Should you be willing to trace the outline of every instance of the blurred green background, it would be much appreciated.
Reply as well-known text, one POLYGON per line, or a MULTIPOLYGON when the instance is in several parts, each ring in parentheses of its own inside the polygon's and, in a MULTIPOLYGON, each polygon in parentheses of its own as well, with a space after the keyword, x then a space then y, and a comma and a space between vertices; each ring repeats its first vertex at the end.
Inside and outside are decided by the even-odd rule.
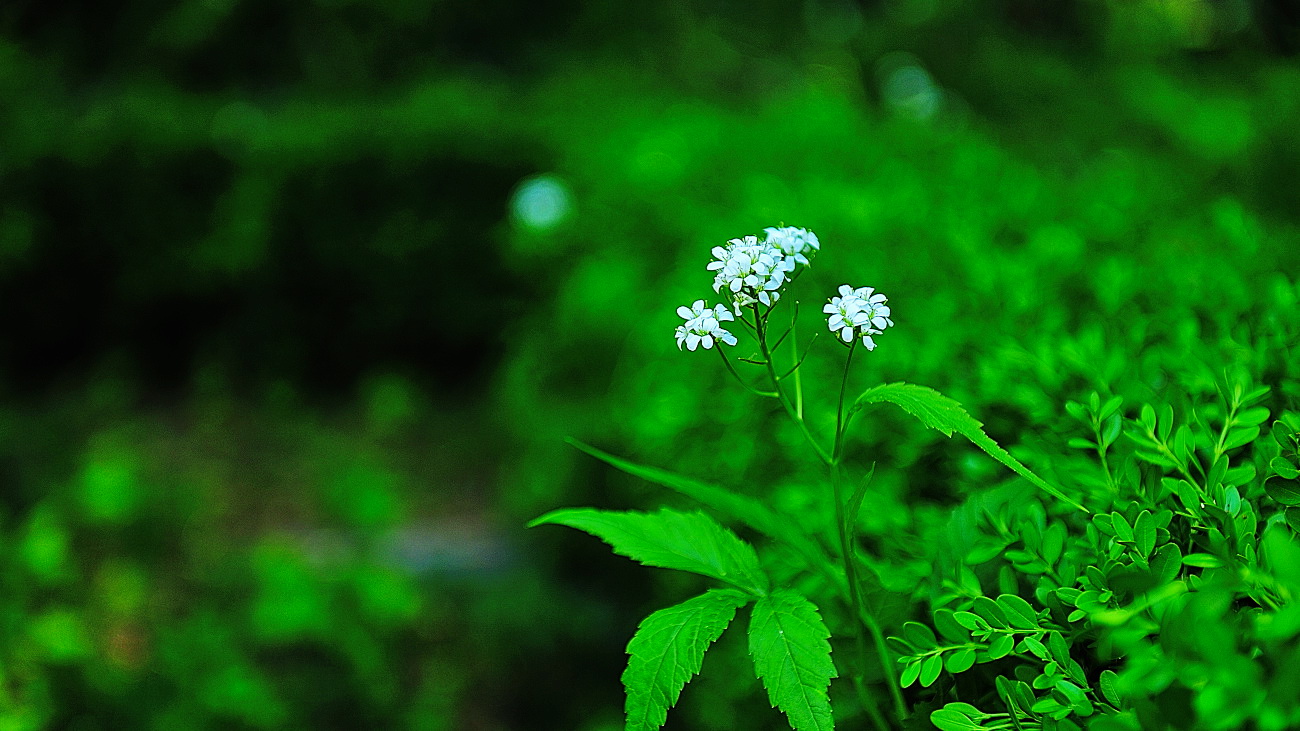
MULTIPOLYGON (((708 295, 710 247, 781 222, 816 230, 824 250, 801 284, 807 333, 819 327, 820 300, 846 281, 888 292, 898 323, 856 377, 924 382, 963 400, 1006 445, 1051 438, 1065 399, 1127 379, 1149 389, 1209 390, 1223 363, 1245 361, 1283 381, 1292 377, 1300 244, 1300 4, 1286 0, 849 0, 518 3, 499 0, 113 0, 59 3, 9 0, 0 5, 0 693, 0 729, 619 729, 623 648, 641 615, 687 596, 695 579, 631 567, 588 536, 523 523, 559 505, 647 508, 666 498, 650 486, 613 473, 562 444, 568 434, 633 458, 749 488, 795 514, 817 508, 811 467, 761 444, 793 444, 799 437, 734 388, 712 357, 676 352, 674 307, 708 295)), ((885 469, 865 533, 883 535, 912 510, 942 510, 996 470, 895 420, 857 438, 885 469)), ((744 650, 726 639, 670 720, 670 728, 781 728, 755 684, 715 671, 744 650)), ((811 381, 834 377, 838 356, 809 364, 811 381)), ((828 419, 830 391, 813 389, 809 408, 828 419)))

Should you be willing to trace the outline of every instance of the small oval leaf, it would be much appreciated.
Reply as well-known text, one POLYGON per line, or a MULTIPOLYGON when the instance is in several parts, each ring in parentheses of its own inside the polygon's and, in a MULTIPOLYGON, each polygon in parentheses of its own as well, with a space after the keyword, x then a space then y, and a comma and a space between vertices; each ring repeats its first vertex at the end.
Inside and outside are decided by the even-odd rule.
POLYGON ((948 672, 955 674, 961 673, 971 668, 975 662, 975 653, 973 649, 969 648, 962 648, 948 655, 945 660, 945 666, 948 672))
POLYGON ((938 654, 934 654, 926 658, 921 665, 920 680, 922 687, 928 687, 934 683, 938 677, 943 667, 942 657, 938 654))
POLYGON ((1101 672, 1099 682, 1101 690, 1105 698, 1113 705, 1117 707, 1121 707, 1121 698, 1118 692, 1117 686, 1118 676, 1114 671, 1108 669, 1101 672))

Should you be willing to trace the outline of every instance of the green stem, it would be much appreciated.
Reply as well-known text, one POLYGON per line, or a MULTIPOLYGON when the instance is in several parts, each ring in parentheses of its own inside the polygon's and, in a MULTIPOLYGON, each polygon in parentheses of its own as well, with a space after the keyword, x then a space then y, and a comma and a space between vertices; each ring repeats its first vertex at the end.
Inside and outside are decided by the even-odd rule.
POLYGON ((781 388, 780 381, 772 364, 772 355, 767 344, 766 329, 766 319, 760 315, 757 304, 752 306, 758 324, 757 337, 762 355, 770 378, 777 397, 790 417, 800 428, 806 439, 822 462, 831 465, 831 459, 817 442, 808 429, 807 425, 781 388))
POLYGON ((717 350, 724 364, 736 380, 749 391, 759 396, 776 398, 777 394, 774 392, 762 391, 753 387, 746 382, 735 369, 719 345, 717 350))
POLYGON ((889 687, 899 723, 907 719, 907 710, 883 634, 873 615, 866 610, 861 598, 851 532, 845 509, 840 462, 844 439, 844 405, 848 375, 856 343, 856 338, 850 346, 843 373, 837 408, 836 432, 830 465, 835 513, 841 552, 853 614, 862 620, 857 623, 855 635, 864 666, 869 662, 869 657, 866 638, 863 632, 864 627, 872 636, 886 683, 889 687))
MULTIPOLYGON (((844 509, 840 472, 835 460, 815 440, 802 417, 802 402, 797 409, 785 394, 773 364, 773 357, 767 341, 767 321, 755 303, 752 307, 760 351, 773 386, 775 397, 781 402, 789 417, 795 422, 818 457, 831 468, 835 514, 849 598, 853 613, 858 619, 855 635, 864 664, 870 661, 863 627, 871 633, 885 677, 895 704, 899 722, 906 720, 907 711, 882 631, 873 616, 865 610, 860 593, 844 509)), ((864 708, 879 731, 888 731, 890 725, 881 712, 873 694, 858 677, 854 681, 864 708)), ((838 452, 845 422, 843 405, 847 381, 847 362, 837 412, 835 448, 838 452)), ((796 385, 798 371, 796 367, 796 385)))
MULTIPOLYGON (((855 638, 864 668, 870 661, 866 637, 863 631, 865 625, 874 628, 874 633, 879 635, 879 628, 873 617, 865 611, 862 602, 846 523, 843 513, 843 499, 839 465, 832 463, 830 467, 832 475, 833 496, 835 503, 835 516, 853 616, 869 620, 869 622, 860 621, 855 623, 855 638)), ((889 725, 883 718, 874 695, 861 684, 859 689, 866 709, 871 716, 877 728, 888 729, 889 725)), ((882 665, 886 671, 885 677, 886 683, 896 690, 897 682, 892 673, 888 657, 878 643, 877 647, 882 665)))
POLYGON ((1235 397, 1234 402, 1231 406, 1222 428, 1214 449, 1214 460, 1217 461, 1224 452, 1223 448, 1230 429, 1234 424, 1238 406, 1235 402, 1235 397))
POLYGON ((840 391, 837 405, 835 439, 832 454, 832 460, 834 464, 839 464, 843 445, 843 435, 845 430, 844 409, 844 402, 847 389, 847 380, 853 356, 856 349, 857 339, 855 338, 851 342, 843 371, 840 391))

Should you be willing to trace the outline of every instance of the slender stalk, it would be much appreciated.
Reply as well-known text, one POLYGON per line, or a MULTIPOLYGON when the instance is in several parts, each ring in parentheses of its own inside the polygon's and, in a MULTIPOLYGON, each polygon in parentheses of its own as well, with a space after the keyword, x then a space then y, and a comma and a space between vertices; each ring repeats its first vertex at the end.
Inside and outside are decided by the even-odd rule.
POLYGON ((831 458, 817 442, 809 430, 806 423, 784 392, 772 362, 772 356, 767 342, 766 331, 766 319, 759 313, 758 304, 752 306, 758 326, 757 337, 762 355, 771 381, 777 397, 792 420, 796 422, 807 440, 814 450, 820 460, 827 465, 831 464, 831 458))
MULTIPOLYGON (((874 617, 866 610, 861 598, 848 526, 844 513, 844 500, 838 459, 846 423, 843 405, 847 384, 848 367, 852 356, 852 346, 846 364, 838 403, 836 429, 833 451, 829 454, 819 445, 809 430, 802 414, 802 394, 797 365, 794 374, 799 403, 797 408, 785 393, 773 364, 773 355, 767 339, 767 320, 755 303, 752 307, 760 351, 774 390, 773 396, 780 401, 787 414, 800 428, 807 441, 817 455, 831 470, 835 516, 848 595, 853 615, 859 619, 855 624, 855 636, 864 665, 869 663, 868 646, 864 628, 871 634, 895 706, 899 723, 905 721, 907 713, 906 705, 902 697, 883 634, 874 617)), ((879 731, 889 731, 891 725, 881 712, 873 692, 864 684, 859 676, 853 680, 864 708, 879 731)), ((738 376, 724 356, 724 361, 734 374, 738 376)))
MULTIPOLYGON (((835 516, 853 616, 863 619, 870 619, 869 623, 862 621, 856 622, 854 635, 860 656, 864 666, 869 663, 869 654, 864 625, 874 628, 874 635, 880 635, 879 627, 872 616, 864 610, 860 594, 847 526, 843 513, 843 499, 839 464, 833 463, 830 466, 832 478, 833 496, 835 503, 835 516)), ((867 711, 878 728, 887 729, 889 725, 883 718, 873 694, 865 691, 865 687, 860 685, 860 693, 867 711)), ((893 688, 897 687, 887 655, 882 652, 880 656, 881 664, 886 670, 886 682, 893 688)), ((878 653, 882 648, 878 644, 878 653)))
POLYGON ((728 370, 738 382, 748 390, 753 393, 760 396, 773 398, 777 397, 777 393, 757 389, 747 383, 736 370, 721 348, 721 346, 716 349, 728 370))
POLYGON ((843 371, 840 391, 837 405, 835 439, 832 454, 832 460, 835 465, 839 463, 843 446, 844 422, 844 402, 847 389, 847 381, 852 360, 858 342, 856 338, 851 341, 843 371))
POLYGON ((901 693, 883 634, 874 617, 866 610, 861 597, 852 538, 845 509, 840 463, 844 439, 844 402, 847 389, 848 374, 857 342, 855 338, 850 345, 844 368, 838 402, 835 438, 830 465, 836 521, 842 559, 849 590, 849 596, 853 614, 862 620, 857 624, 855 633, 860 654, 865 665, 869 657, 864 627, 872 635, 886 683, 889 687, 898 720, 903 723, 907 716, 907 709, 901 693))
MULTIPOLYGON (((795 365, 793 371, 796 413, 801 421, 803 418, 803 394, 801 374, 799 367, 803 361, 801 358, 795 365)), ((805 353, 805 358, 811 350, 811 342, 808 349, 805 353)), ((795 329, 795 324, 792 320, 791 329, 795 329)))

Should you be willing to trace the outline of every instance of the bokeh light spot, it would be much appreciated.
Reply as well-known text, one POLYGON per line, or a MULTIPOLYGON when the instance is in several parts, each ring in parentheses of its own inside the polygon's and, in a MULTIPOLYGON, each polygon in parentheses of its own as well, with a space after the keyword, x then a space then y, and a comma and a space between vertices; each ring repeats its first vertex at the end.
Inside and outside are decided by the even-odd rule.
POLYGON ((564 221, 569 215, 572 209, 572 197, 568 188, 562 180, 555 176, 547 174, 529 178, 522 182, 516 190, 510 202, 511 215, 517 224, 530 229, 542 231, 551 229, 564 221))
POLYGON ((943 96, 942 90, 937 86, 929 73, 914 55, 903 53, 891 53, 882 58, 877 66, 881 85, 881 95, 887 107, 898 114, 920 120, 929 120, 939 110, 943 96))

